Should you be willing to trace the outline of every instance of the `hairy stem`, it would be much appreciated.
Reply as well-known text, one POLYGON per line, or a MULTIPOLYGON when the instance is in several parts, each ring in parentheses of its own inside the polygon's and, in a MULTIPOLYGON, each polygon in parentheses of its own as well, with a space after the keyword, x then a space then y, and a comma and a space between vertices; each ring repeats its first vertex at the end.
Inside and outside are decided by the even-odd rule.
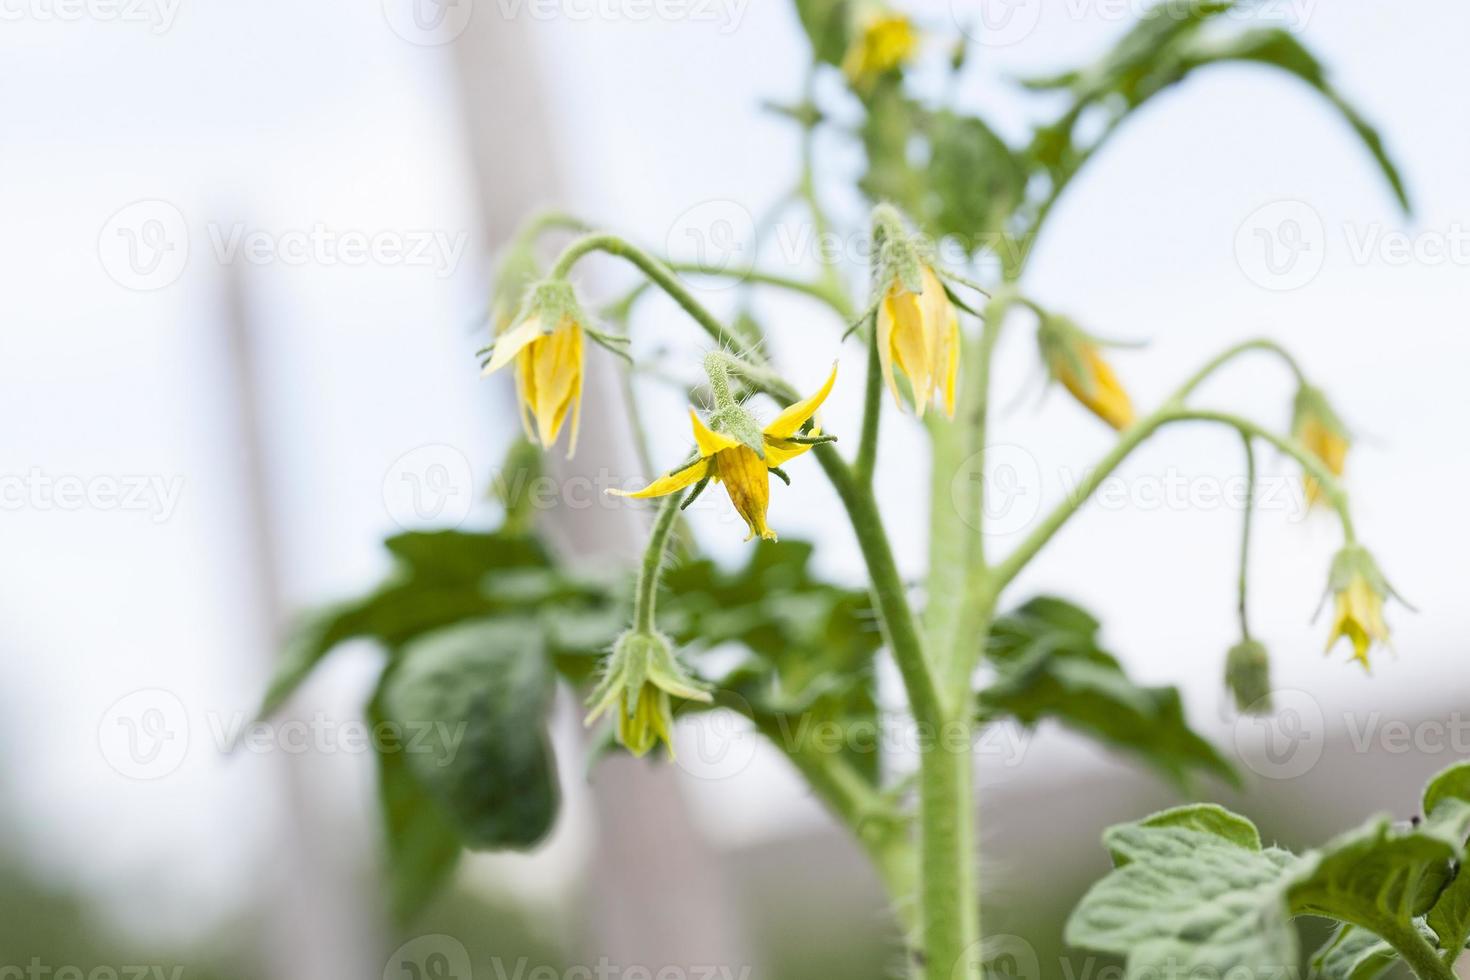
POLYGON ((1378 935, 1391 945, 1420 980, 1457 980, 1453 969, 1442 960, 1436 950, 1414 926, 1403 927, 1395 923, 1389 928, 1375 928, 1378 935))
POLYGON ((975 808, 971 740, 972 726, 967 705, 931 729, 920 728, 924 743, 920 763, 919 793, 920 805, 920 861, 923 976, 931 980, 951 980, 956 977, 979 978, 974 961, 961 968, 960 964, 968 958, 972 959, 981 934, 975 837, 975 808))
POLYGON ((653 632, 655 628, 655 610, 658 585, 670 534, 675 525, 681 499, 680 494, 671 494, 661 499, 648 544, 641 563, 635 589, 634 606, 634 630, 641 632, 653 632))
POLYGON ((1306 384, 1306 376, 1299 363, 1289 351, 1278 343, 1267 338, 1255 338, 1230 347, 1212 359, 1203 366, 1180 387, 1174 397, 1178 401, 1184 401, 1206 380, 1221 368, 1241 355, 1255 351, 1265 351, 1275 354, 1289 367, 1299 384, 1306 384))
POLYGON ((882 371, 877 344, 876 317, 870 317, 868 326, 867 363, 863 411, 859 444, 854 466, 855 475, 859 485, 871 489, 875 468, 883 399, 884 395, 882 371))
POLYGON ((764 361, 763 357, 740 337, 729 330, 700 304, 671 269, 645 251, 617 236, 609 234, 592 234, 584 237, 569 245, 558 258, 550 273, 551 278, 565 278, 578 260, 593 252, 603 252, 629 261, 666 293, 714 339, 724 347, 756 362, 764 361))
POLYGON ((1238 584, 1237 612, 1243 640, 1251 640, 1248 612, 1248 594, 1249 556, 1253 517, 1256 474, 1256 462, 1252 441, 1249 436, 1242 436, 1246 468, 1246 497, 1244 503, 1238 584))

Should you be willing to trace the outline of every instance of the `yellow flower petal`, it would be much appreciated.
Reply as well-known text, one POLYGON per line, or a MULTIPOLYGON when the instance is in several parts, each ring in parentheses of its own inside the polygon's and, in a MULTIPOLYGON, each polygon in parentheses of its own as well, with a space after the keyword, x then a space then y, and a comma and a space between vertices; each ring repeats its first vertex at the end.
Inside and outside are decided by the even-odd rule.
POLYGON ((539 317, 532 316, 497 338, 490 361, 483 370, 482 377, 486 377, 507 365, 522 349, 542 335, 542 327, 539 317))
POLYGON ((770 439, 785 440, 796 434, 807 420, 812 417, 831 392, 837 373, 837 363, 834 362, 830 373, 822 387, 814 394, 787 407, 769 424, 763 429, 763 434, 770 439))
POLYGON ((689 412, 693 433, 701 457, 711 457, 722 450, 732 448, 741 444, 737 440, 708 428, 691 407, 689 412))
POLYGON ((1076 399, 1101 419, 1116 429, 1121 430, 1132 424, 1134 416, 1131 400, 1110 366, 1093 346, 1087 345, 1078 352, 1082 360, 1082 369, 1085 376, 1080 376, 1068 358, 1061 359, 1056 368, 1059 380, 1076 399))
POLYGON ((776 439, 766 436, 764 440, 765 454, 765 462, 768 468, 782 466, 788 461, 806 452, 813 447, 809 444, 792 442, 784 439, 776 439))
POLYGON ((609 488, 606 492, 613 495, 643 499, 667 495, 690 486, 711 473, 713 468, 713 461, 708 458, 700 458, 686 467, 656 479, 645 488, 632 492, 609 488))
POLYGON ((767 464, 747 446, 739 445, 719 452, 714 459, 715 474, 724 484, 734 506, 749 528, 748 540, 758 535, 763 539, 776 540, 776 535, 766 524, 766 515, 769 503, 769 475, 767 464))

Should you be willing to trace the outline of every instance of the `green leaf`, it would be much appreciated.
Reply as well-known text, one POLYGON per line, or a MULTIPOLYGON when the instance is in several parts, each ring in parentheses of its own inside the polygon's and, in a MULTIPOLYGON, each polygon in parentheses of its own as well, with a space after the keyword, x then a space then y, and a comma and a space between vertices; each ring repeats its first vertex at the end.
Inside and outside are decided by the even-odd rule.
POLYGON ((384 683, 383 702, 386 714, 405 734, 403 753, 407 768, 445 811, 467 847, 529 849, 550 831, 558 808, 559 794, 553 755, 544 727, 553 681, 540 633, 521 622, 501 620, 449 627, 412 642, 384 683))
MULTIPOLYGON (((1427 924, 1434 932, 1442 949, 1464 949, 1470 941, 1470 873, 1466 867, 1467 855, 1462 852, 1453 880, 1443 891, 1427 916, 1427 924)), ((1432 779, 1424 794, 1424 809, 1430 824, 1446 830, 1453 838, 1456 822, 1462 818, 1463 810, 1470 802, 1470 763, 1461 763, 1442 772, 1432 779)))
POLYGON ((1406 929, 1413 919, 1427 912, 1448 882, 1459 847, 1437 833, 1422 829, 1396 828, 1388 818, 1375 818, 1359 829, 1340 835, 1318 851, 1303 856, 1303 865, 1289 887, 1288 900, 1294 913, 1320 915, 1361 925, 1387 933, 1391 925, 1406 929))
POLYGON ((1380 133, 1329 82, 1325 68, 1295 37, 1282 29, 1253 29, 1227 38, 1200 37, 1192 40, 1182 53, 1179 78, 1200 66, 1227 61, 1247 61, 1270 65, 1291 73, 1323 95, 1353 129, 1375 160, 1403 210, 1408 213, 1411 207, 1404 182, 1396 165, 1388 154, 1380 133))
POLYGON ((811 42, 814 60, 840 66, 849 44, 850 14, 848 0, 796 0, 797 15, 811 42))
POLYGON ((1142 759, 1175 783, 1186 783, 1192 773, 1208 773, 1234 784, 1239 780, 1232 767, 1209 742, 1189 728, 1177 688, 1140 686, 1129 680, 1117 659, 1098 645, 1098 621, 1079 607, 1056 597, 1039 597, 995 621, 985 653, 997 672, 994 681, 978 693, 978 707, 982 722, 1010 715, 1029 727, 1049 718, 1142 759))
MULTIPOLYGON (((388 864, 389 891, 395 919, 401 924, 407 923, 419 912, 450 877, 458 862, 462 846, 459 836, 446 813, 429 795, 407 765, 402 746, 378 740, 376 745, 379 776, 379 793, 383 816, 388 864)), ((388 722, 382 707, 381 685, 368 709, 368 717, 375 732, 381 730, 388 722)))
POLYGON ((926 174, 914 165, 910 155, 919 136, 925 113, 919 105, 906 97, 897 79, 884 78, 877 81, 867 101, 867 112, 859 132, 867 157, 867 170, 859 180, 859 188, 872 202, 892 202, 916 220, 923 221, 927 181, 926 174))
POLYGON ((1323 980, 1376 980, 1400 958, 1388 943, 1369 931, 1349 924, 1342 924, 1312 959, 1313 974, 1323 980))
POLYGON ((604 611, 622 600, 604 585, 578 581, 558 571, 544 547, 535 538, 501 532, 482 533, 440 531, 399 534, 384 543, 398 564, 388 581, 364 598, 339 605, 310 618, 293 633, 257 715, 262 719, 279 708, 329 652, 350 639, 369 638, 394 651, 414 638, 441 627, 494 614, 542 615, 549 623, 582 612, 604 611))
POLYGON ((1008 145, 979 118, 944 112, 934 116, 931 122, 931 151, 928 175, 933 204, 928 210, 928 227, 935 235, 958 235, 974 250, 984 244, 996 245, 993 238, 1005 230, 1006 219, 1023 198, 1027 175, 1008 145))
POLYGON ((1254 970, 1269 965, 1290 968, 1298 962, 1297 938, 1282 896, 1282 884, 1297 860, 1284 850, 1243 846, 1232 838, 1240 836, 1237 828, 1226 835, 1190 825, 1190 821, 1167 820, 1154 827, 1145 822, 1111 828, 1103 838, 1108 849, 1122 864, 1091 888, 1065 925, 1067 943, 1126 957, 1126 980, 1159 975, 1166 968, 1182 976, 1227 976, 1235 969, 1254 970))

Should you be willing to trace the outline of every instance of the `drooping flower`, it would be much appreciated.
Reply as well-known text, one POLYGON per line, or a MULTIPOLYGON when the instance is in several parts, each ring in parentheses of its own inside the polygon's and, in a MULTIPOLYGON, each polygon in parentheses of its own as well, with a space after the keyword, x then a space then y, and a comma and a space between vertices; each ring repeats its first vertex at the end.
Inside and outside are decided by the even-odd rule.
POLYGON ((489 375, 514 362, 519 412, 527 437, 547 449, 554 444, 570 416, 569 457, 575 452, 579 426, 583 378, 584 318, 567 282, 546 281, 535 286, 518 321, 497 337, 491 357, 481 376, 489 375))
POLYGON ((1370 666, 1368 655, 1374 645, 1390 645, 1390 634, 1383 613, 1384 603, 1389 596, 1396 595, 1369 552, 1360 545, 1350 544, 1340 550, 1333 562, 1329 578, 1329 591, 1334 595, 1334 618, 1327 646, 1328 653, 1340 638, 1347 637, 1353 646, 1353 655, 1367 670, 1370 666))
MULTIPOLYGON (((1320 389, 1304 384, 1299 389, 1294 402, 1292 430, 1294 437, 1324 464, 1334 476, 1340 477, 1344 472, 1346 456, 1351 445, 1351 435, 1320 389)), ((1303 478, 1304 489, 1309 506, 1320 503, 1323 498, 1323 490, 1319 480, 1307 473, 1303 478)))
POLYGON ((829 441, 815 426, 803 435, 802 428, 811 419, 832 389, 837 371, 836 363, 820 391, 787 407, 762 429, 746 409, 732 402, 721 403, 720 397, 707 425, 691 408, 690 418, 697 449, 694 459, 638 491, 608 490, 617 495, 638 498, 660 497, 706 481, 723 483, 734 506, 750 530, 746 540, 756 537, 775 541, 777 534, 769 528, 766 518, 769 501, 769 474, 773 470, 785 478, 779 467, 822 441, 829 441))
POLYGON ((1052 377, 1059 382, 1085 407, 1113 428, 1121 430, 1131 425, 1135 417, 1130 397, 1100 351, 1101 343, 1065 317, 1048 314, 1042 317, 1038 332, 1038 341, 1043 361, 1052 377))
POLYGON ((912 58, 918 47, 919 35, 911 20, 900 13, 878 6, 859 15, 853 40, 843 59, 843 69, 853 87, 861 90, 869 88, 875 80, 906 65, 912 58))
POLYGON ((884 379, 896 402, 902 407, 903 403, 896 380, 895 369, 907 379, 912 396, 915 414, 922 418, 931 397, 939 404, 947 417, 953 418, 961 346, 958 316, 941 281, 930 265, 922 263, 919 267, 920 291, 913 291, 898 274, 893 277, 877 311, 877 346, 884 379))
POLYGON ((616 739, 636 756, 643 756, 661 740, 668 746, 669 756, 673 758, 671 697, 709 703, 712 695, 679 664, 668 638, 655 631, 628 630, 618 638, 608 659, 603 677, 588 699, 590 710, 585 723, 590 725, 610 709, 616 708, 616 739))

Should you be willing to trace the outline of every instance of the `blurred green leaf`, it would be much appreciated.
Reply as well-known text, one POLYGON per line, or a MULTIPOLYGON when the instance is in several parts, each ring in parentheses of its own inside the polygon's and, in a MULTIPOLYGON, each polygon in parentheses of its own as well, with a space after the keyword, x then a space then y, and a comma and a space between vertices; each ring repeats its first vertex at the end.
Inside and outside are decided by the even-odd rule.
POLYGON ((1137 756, 1176 783, 1186 783, 1191 773, 1204 772, 1236 784, 1239 780, 1232 767, 1209 742, 1189 728, 1178 691, 1172 687, 1142 687, 1129 680, 1117 659, 1098 645, 1098 620, 1077 606, 1056 597, 1038 597, 995 621, 985 650, 997 676, 977 697, 982 722, 1009 716, 1030 727, 1048 718, 1137 756))
POLYGON ((811 43, 814 60, 840 66, 849 44, 850 16, 848 0, 796 0, 795 6, 799 20, 811 43))
POLYGON ((443 809, 467 846, 474 848, 529 848, 544 838, 554 821, 560 800, 554 760, 544 726, 554 681, 539 631, 520 621, 506 619, 449 627, 414 641, 384 680, 382 699, 384 713, 405 735, 401 751, 408 770, 443 809))
POLYGON ((914 165, 911 154, 920 135, 924 112, 919 105, 905 96, 897 79, 883 78, 876 82, 866 104, 867 111, 860 129, 860 135, 866 154, 867 168, 859 180, 859 189, 873 202, 889 202, 899 207, 916 220, 922 221, 925 200, 926 174, 914 165))
MULTIPOLYGON (((462 845, 456 830, 445 812, 429 795, 407 764, 405 754, 398 745, 380 744, 376 745, 379 777, 379 794, 384 825, 391 904, 395 918, 401 925, 411 920, 446 882, 457 865, 462 845)), ((382 704, 382 684, 368 707, 368 719, 376 732, 389 722, 382 704)))
POLYGON ((1398 961, 1398 955, 1389 944, 1367 930, 1348 924, 1341 924, 1312 959, 1313 974, 1323 980, 1375 980, 1398 961))
POLYGON ((1027 180, 1026 171, 1007 144, 979 118, 942 112, 933 116, 930 125, 931 154, 928 172, 933 204, 929 211, 929 226, 935 235, 955 235, 972 246, 994 243, 994 237, 1006 231, 1006 219, 1023 198, 1027 180))

